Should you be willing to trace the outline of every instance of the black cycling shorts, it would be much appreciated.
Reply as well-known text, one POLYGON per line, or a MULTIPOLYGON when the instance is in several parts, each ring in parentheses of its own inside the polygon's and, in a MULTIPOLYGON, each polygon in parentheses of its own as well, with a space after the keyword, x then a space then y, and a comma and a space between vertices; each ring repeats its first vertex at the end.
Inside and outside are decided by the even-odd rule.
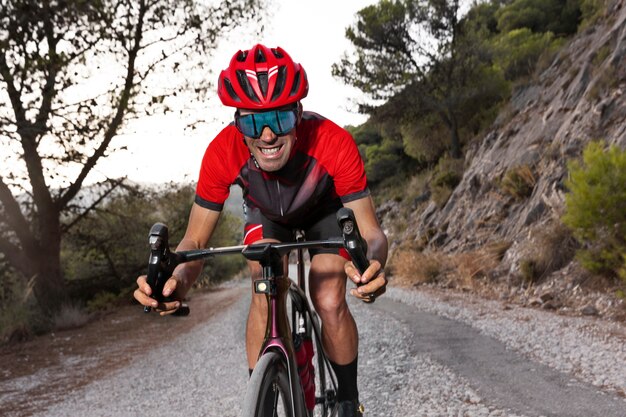
MULTIPOLYGON (((290 242, 295 241, 295 235, 296 231, 303 231, 306 240, 322 240, 342 236, 341 231, 336 218, 336 212, 332 211, 323 213, 316 216, 307 216, 305 220, 300 224, 294 227, 280 224, 267 218, 256 208, 244 207, 246 221, 244 229, 244 235, 243 244, 251 244, 262 239, 275 239, 281 242, 290 242)), ((320 248, 318 249, 309 249, 309 254, 311 258, 319 253, 323 253, 338 254, 349 260, 351 259, 345 249, 331 248, 320 248)))

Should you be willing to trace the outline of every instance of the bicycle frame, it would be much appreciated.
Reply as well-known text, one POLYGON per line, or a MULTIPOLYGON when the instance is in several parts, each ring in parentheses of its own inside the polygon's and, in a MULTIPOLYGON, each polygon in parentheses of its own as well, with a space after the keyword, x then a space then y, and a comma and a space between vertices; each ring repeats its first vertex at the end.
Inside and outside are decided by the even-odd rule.
MULTIPOLYGON (((299 298, 298 302, 302 304, 297 310, 311 316, 311 310, 306 297, 303 250, 311 248, 344 248, 344 243, 341 238, 316 241, 300 241, 289 243, 270 243, 250 245, 243 250, 242 254, 249 260, 257 261, 261 264, 263 275, 261 279, 256 279, 254 285, 256 294, 266 294, 268 310, 267 317, 266 333, 259 357, 271 350, 279 351, 283 357, 287 365, 290 382, 290 391, 293 415, 298 415, 295 410, 305 410, 296 362, 292 336, 295 326, 289 326, 286 297, 290 292, 293 297, 299 298), (297 285, 285 275, 283 268, 283 256, 295 248, 298 252, 298 281, 297 285)), ((319 329, 314 328, 317 337, 320 341, 319 329)), ((321 351, 317 355, 323 355, 326 362, 326 355, 321 351)))
MULTIPOLYGON (((296 309, 306 319, 312 319, 313 314, 306 295, 305 276, 303 254, 304 249, 321 248, 345 248, 350 254, 357 268, 362 272, 366 269, 365 245, 361 238, 351 210, 343 208, 338 213, 338 220, 342 228, 343 238, 333 238, 325 240, 305 241, 300 239, 295 242, 283 243, 266 243, 176 252, 169 252, 167 227, 159 222, 153 226, 149 237, 151 252, 147 280, 157 298, 161 294, 164 283, 172 274, 176 266, 182 263, 206 258, 217 255, 241 254, 249 260, 259 262, 262 270, 262 278, 254 280, 254 289, 256 294, 265 294, 267 302, 267 322, 265 336, 259 355, 259 359, 269 352, 278 352, 287 366, 291 399, 292 415, 296 416, 307 415, 297 367, 292 336, 296 325, 289 326, 286 296, 291 293, 293 303, 298 305, 296 309), (283 257, 293 250, 298 250, 298 281, 297 285, 286 276, 283 266, 283 257)), ((324 365, 330 370, 329 361, 324 352, 320 350, 321 342, 317 353, 323 357, 324 365)), ((313 323, 309 323, 317 339, 321 341, 320 329, 313 323)), ((330 377, 335 390, 337 385, 335 378, 330 377)), ((144 311, 149 312, 150 308, 146 307, 144 311)))

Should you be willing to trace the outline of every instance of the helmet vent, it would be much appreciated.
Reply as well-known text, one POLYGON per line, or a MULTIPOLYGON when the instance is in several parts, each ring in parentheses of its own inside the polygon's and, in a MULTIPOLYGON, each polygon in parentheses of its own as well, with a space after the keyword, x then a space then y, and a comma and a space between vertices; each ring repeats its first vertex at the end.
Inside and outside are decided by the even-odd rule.
POLYGON ((281 52, 276 49, 271 49, 271 50, 276 58, 279 59, 283 58, 284 56, 281 52))
POLYGON ((258 63, 262 63, 266 62, 266 58, 261 48, 258 48, 256 51, 255 58, 255 62, 258 63))
POLYGON ((247 51, 239 51, 239 53, 236 58, 238 62, 243 62, 246 60, 248 53, 247 51))
POLYGON ((292 96, 296 94, 299 88, 301 80, 301 73, 299 70, 295 75, 294 82, 293 84, 289 95, 292 96))
POLYGON ((241 102, 241 100, 237 95, 233 88, 231 83, 229 79, 225 78, 224 79, 224 85, 227 92, 231 98, 232 99, 237 102, 241 102))
POLYGON ((277 99, 283 91, 285 86, 286 74, 287 71, 285 66, 280 66, 278 70, 276 85, 275 85, 271 100, 273 101, 277 99))
POLYGON ((268 73, 266 72, 258 72, 257 75, 258 82, 263 96, 265 97, 267 95, 268 85, 268 73))
POLYGON ((236 73, 238 81, 243 90, 248 98, 256 103, 260 102, 254 91, 254 90, 249 81, 245 73, 245 71, 241 70, 237 70, 236 73))

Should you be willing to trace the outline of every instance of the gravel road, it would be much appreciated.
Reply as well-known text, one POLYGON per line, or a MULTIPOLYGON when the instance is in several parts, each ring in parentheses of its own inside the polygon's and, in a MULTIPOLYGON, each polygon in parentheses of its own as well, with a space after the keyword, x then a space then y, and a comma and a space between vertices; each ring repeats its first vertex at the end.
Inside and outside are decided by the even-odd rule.
MULTIPOLYGON (((512 416, 607 416, 626 417, 626 334, 623 326, 587 318, 564 317, 538 310, 504 306, 497 302, 476 301, 469 297, 457 296, 453 297, 391 288, 386 295, 370 306, 352 300, 350 304, 360 329, 361 341, 359 362, 361 399, 366 407, 366 416, 512 416)), ((239 416, 247 374, 244 349, 244 322, 248 299, 246 285, 241 283, 241 298, 189 333, 158 347, 124 367, 67 394, 36 416, 218 416, 239 416)))

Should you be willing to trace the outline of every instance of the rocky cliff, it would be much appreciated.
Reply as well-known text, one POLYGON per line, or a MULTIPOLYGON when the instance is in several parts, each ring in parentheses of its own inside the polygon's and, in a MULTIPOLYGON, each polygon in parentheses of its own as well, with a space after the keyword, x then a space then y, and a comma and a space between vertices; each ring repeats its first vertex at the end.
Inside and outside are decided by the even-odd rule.
MULTIPOLYGON (((503 254, 495 272, 509 280, 520 276, 521 261, 536 248, 537 234, 554 234, 564 209, 565 180, 567 175, 567 161, 580 157, 585 144, 599 138, 626 148, 626 0, 613 2, 605 19, 575 36, 526 84, 516 87, 509 105, 499 116, 487 135, 471 144, 466 152, 464 173, 461 181, 442 208, 432 202, 415 211, 403 240, 417 240, 426 246, 425 250, 451 254, 475 251, 488 245, 500 245, 503 254)), ((569 256, 563 265, 553 265, 552 271, 572 267, 569 256)))

